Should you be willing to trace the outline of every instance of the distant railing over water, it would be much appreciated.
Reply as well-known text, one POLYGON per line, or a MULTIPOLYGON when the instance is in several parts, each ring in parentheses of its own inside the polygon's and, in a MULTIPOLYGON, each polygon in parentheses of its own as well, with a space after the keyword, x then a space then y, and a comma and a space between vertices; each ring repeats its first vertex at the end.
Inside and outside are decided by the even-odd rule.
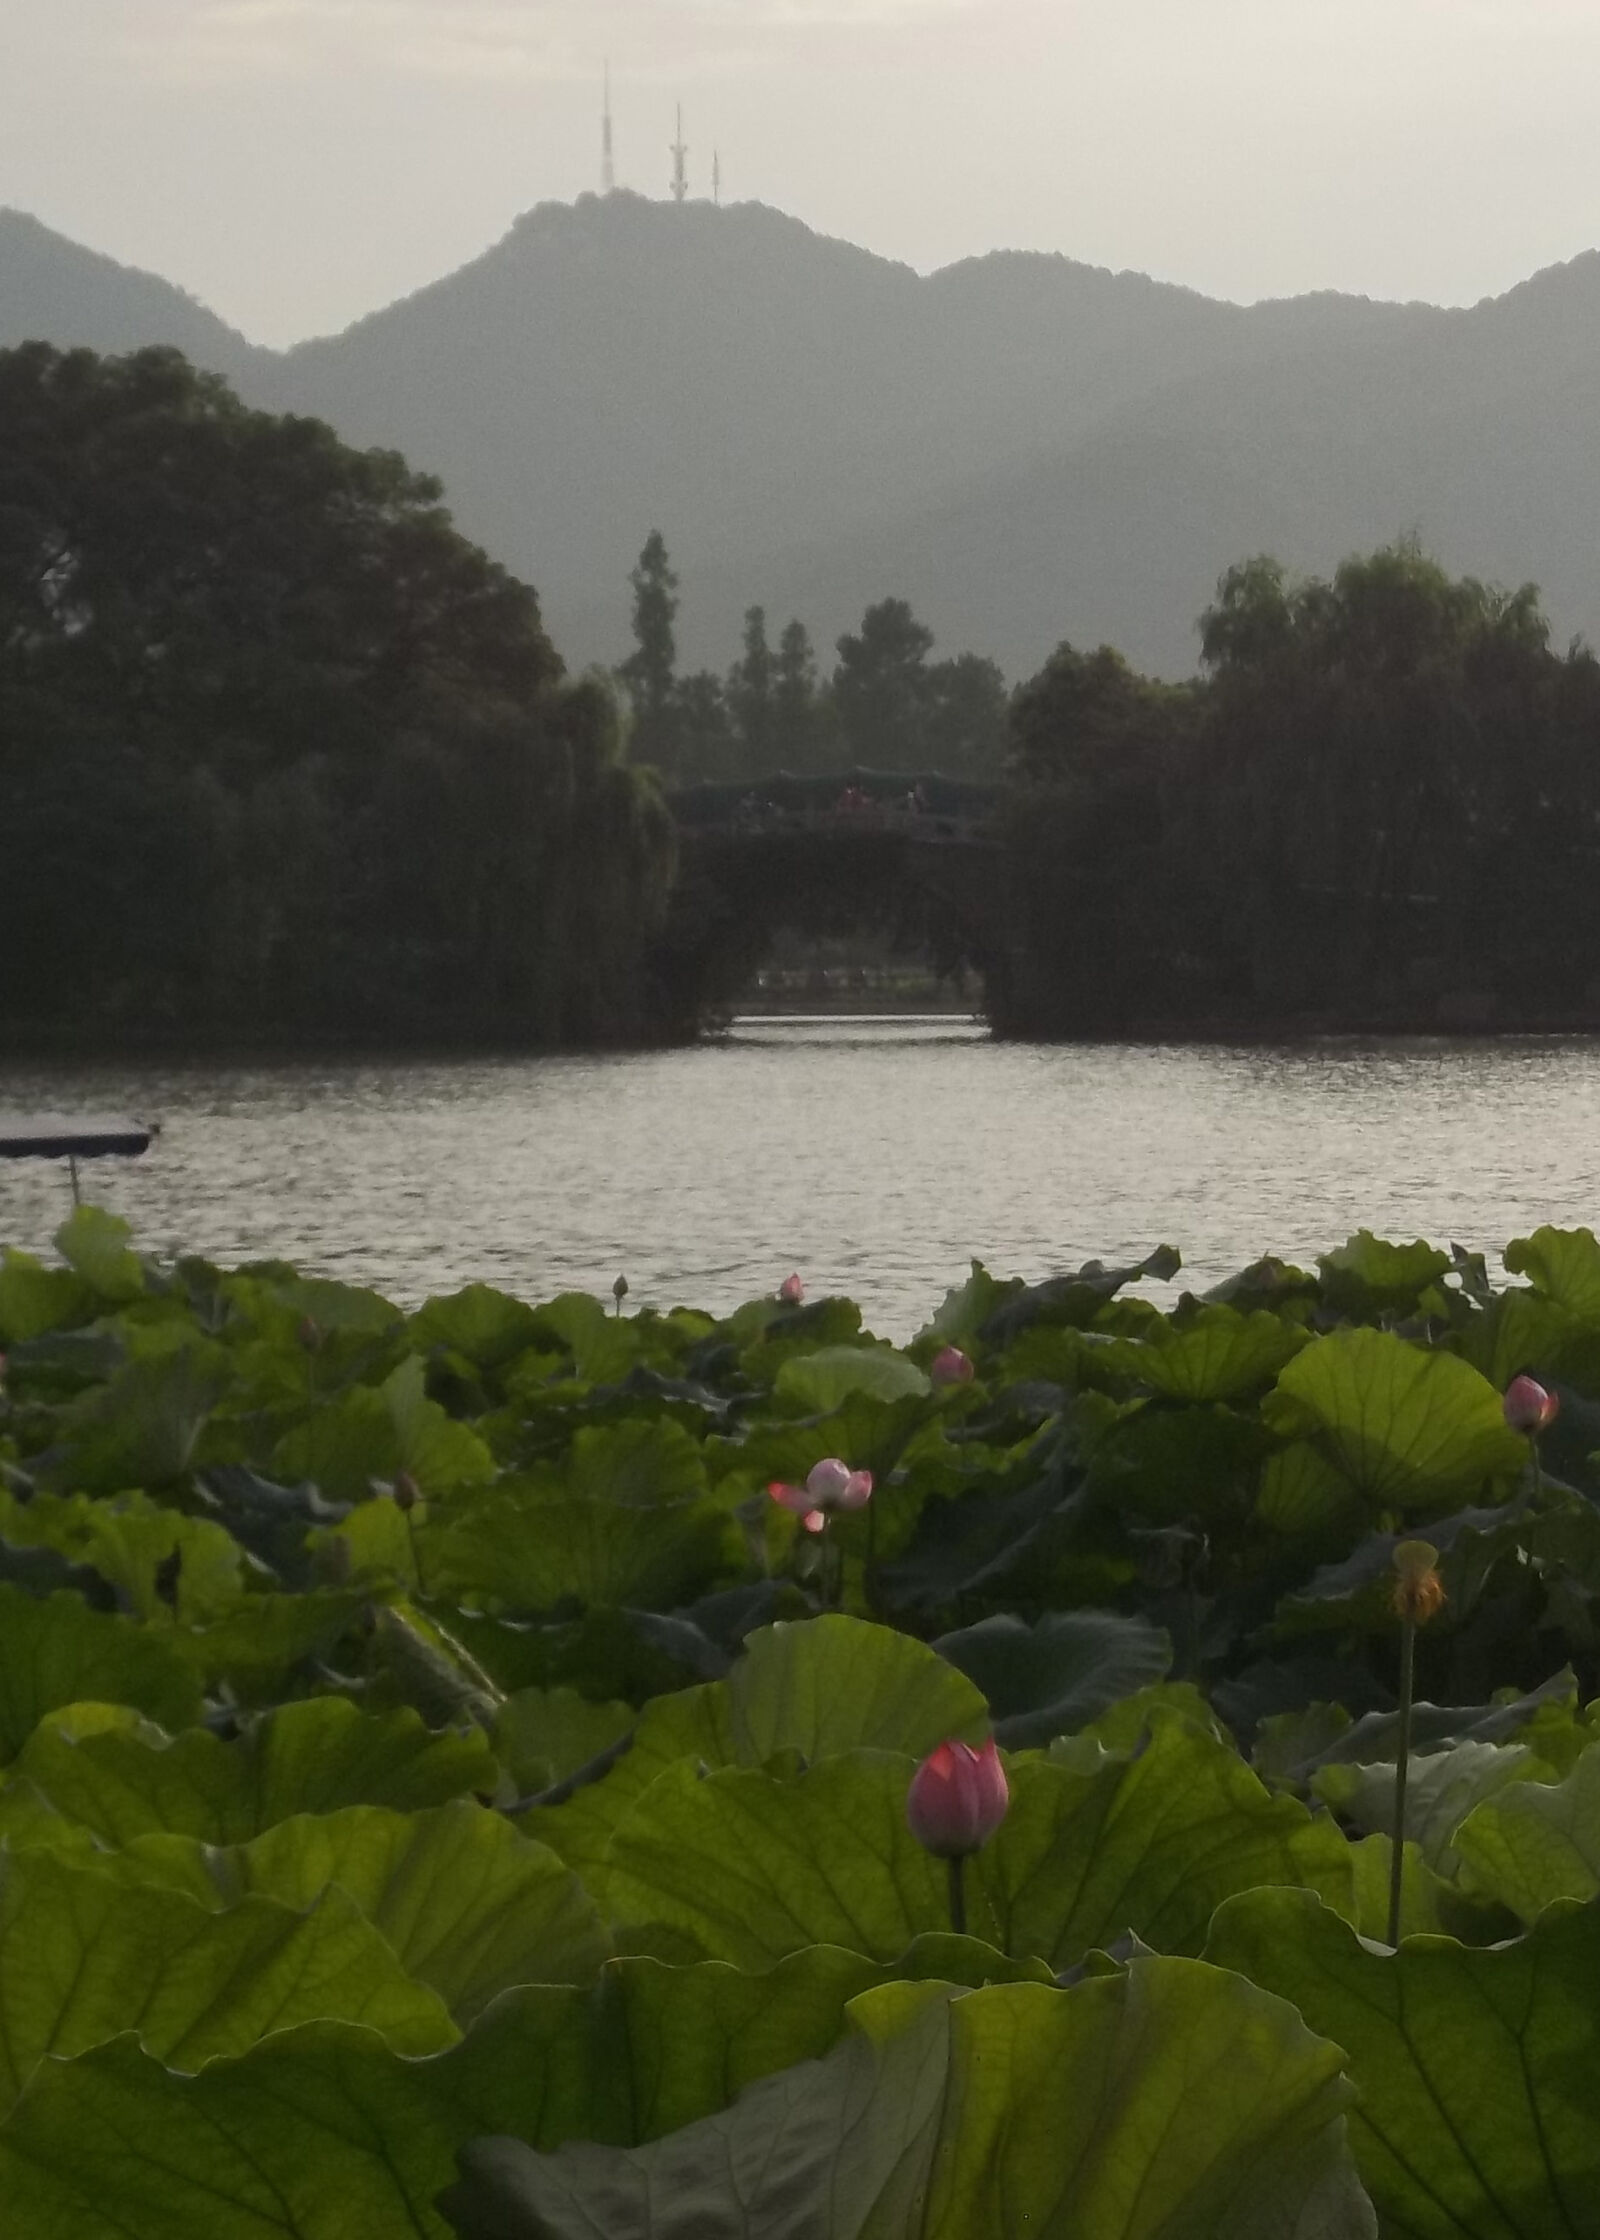
POLYGON ((858 770, 812 776, 783 772, 752 780, 702 783, 669 791, 668 801, 679 827, 686 835, 753 838, 777 835, 894 836, 927 845, 984 845, 996 842, 999 788, 931 773, 915 774, 858 770))

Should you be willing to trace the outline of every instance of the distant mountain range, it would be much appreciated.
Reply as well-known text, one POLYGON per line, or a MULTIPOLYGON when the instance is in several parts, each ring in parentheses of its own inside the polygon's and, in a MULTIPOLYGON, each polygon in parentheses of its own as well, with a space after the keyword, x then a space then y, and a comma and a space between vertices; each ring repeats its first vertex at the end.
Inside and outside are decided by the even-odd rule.
POLYGON ((948 653, 971 648, 1028 675, 1060 640, 1117 643, 1139 666, 1177 676, 1195 665, 1194 621, 1226 564, 1263 549, 1308 570, 1413 530, 1447 565, 1510 584, 1537 580, 1559 636, 1600 632, 1600 255, 1589 254, 1466 311, 1320 294, 1245 308, 1054 256, 997 252, 924 278, 759 205, 678 207, 624 194, 536 208, 472 264, 334 336, 279 353, 258 349, 180 290, 79 247, 18 212, 0 212, 0 347, 31 337, 111 351, 171 341, 261 405, 322 415, 352 442, 393 445, 441 478, 461 526, 539 588, 552 633, 570 663, 619 659, 629 646, 627 574, 649 529, 661 527, 682 580, 679 646, 685 666, 731 659, 744 606, 764 603, 775 627, 798 613, 825 650, 875 597, 906 596, 948 653))

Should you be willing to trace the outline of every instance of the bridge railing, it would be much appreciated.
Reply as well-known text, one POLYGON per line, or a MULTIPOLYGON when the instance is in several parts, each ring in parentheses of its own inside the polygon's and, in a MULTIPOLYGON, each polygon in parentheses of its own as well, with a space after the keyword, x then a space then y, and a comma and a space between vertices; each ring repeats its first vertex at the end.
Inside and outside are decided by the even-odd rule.
POLYGON ((700 836, 753 837, 817 834, 841 836, 894 835, 925 845, 975 844, 994 840, 997 831, 992 817, 936 810, 926 805, 909 802, 885 802, 868 798, 861 801, 840 801, 830 805, 797 807, 754 800, 736 804, 713 818, 703 818, 685 826, 686 833, 700 836))

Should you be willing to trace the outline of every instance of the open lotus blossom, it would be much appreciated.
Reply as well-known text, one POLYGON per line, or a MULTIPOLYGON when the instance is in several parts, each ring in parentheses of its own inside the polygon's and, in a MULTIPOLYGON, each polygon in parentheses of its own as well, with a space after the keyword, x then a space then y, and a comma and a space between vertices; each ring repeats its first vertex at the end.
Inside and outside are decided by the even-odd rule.
POLYGON ((1504 1418, 1509 1427, 1520 1434, 1535 1436, 1551 1425, 1559 1412, 1559 1396, 1549 1391, 1530 1376, 1524 1374, 1516 1377, 1506 1389, 1503 1399, 1504 1418))
POLYGON ((975 1375, 974 1364, 964 1352, 953 1346, 946 1346, 933 1358, 929 1373, 934 1386, 947 1386, 971 1383, 975 1375))
POLYGON ((840 1458, 828 1457, 813 1465, 803 1487, 776 1481, 769 1484, 768 1493, 775 1502, 801 1516, 805 1529, 815 1532, 821 1530, 828 1517, 837 1512, 863 1508, 871 1496, 874 1482, 870 1470, 853 1471, 840 1458))
POLYGON ((798 1272, 791 1272, 779 1286, 778 1297, 781 1303, 787 1306, 797 1306, 802 1303, 805 1295, 805 1285, 798 1272))
POLYGON ((960 1740, 943 1741, 919 1766, 911 1782, 907 1803, 907 1821, 913 1835, 935 1857, 960 1860, 979 1850, 1004 1820, 1009 1806, 1009 1784, 993 1738, 976 1750, 960 1740))

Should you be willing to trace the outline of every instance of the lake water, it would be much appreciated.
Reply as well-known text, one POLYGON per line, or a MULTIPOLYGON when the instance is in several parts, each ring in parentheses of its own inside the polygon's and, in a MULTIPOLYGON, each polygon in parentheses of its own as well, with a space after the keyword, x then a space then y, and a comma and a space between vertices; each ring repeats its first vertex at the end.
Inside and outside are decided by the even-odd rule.
MULTIPOLYGON (((730 1306, 800 1269, 813 1292, 848 1289, 884 1335, 909 1336, 977 1254, 996 1272, 1034 1276, 1171 1242, 1184 1253, 1184 1283, 1203 1289, 1267 1249, 1303 1262, 1360 1226, 1492 1251, 1542 1222, 1594 1225, 1600 1214, 1600 1042, 1578 1041, 1327 1043, 1279 1048, 1040 1046, 996 1043, 963 1020, 745 1020, 723 1040, 665 1053, 476 1061, 166 1067, 0 1066, 0 1111, 114 1112, 162 1122, 161 1139, 141 1162, 109 1161, 84 1169, 85 1195, 128 1216, 144 1245, 231 1261, 271 1255, 380 1288, 406 1305, 479 1278, 532 1298, 575 1287, 606 1293, 621 1270, 636 1304, 730 1306)), ((42 1251, 71 1202, 64 1169, 39 1162, 0 1162, 0 1240, 42 1251)))

